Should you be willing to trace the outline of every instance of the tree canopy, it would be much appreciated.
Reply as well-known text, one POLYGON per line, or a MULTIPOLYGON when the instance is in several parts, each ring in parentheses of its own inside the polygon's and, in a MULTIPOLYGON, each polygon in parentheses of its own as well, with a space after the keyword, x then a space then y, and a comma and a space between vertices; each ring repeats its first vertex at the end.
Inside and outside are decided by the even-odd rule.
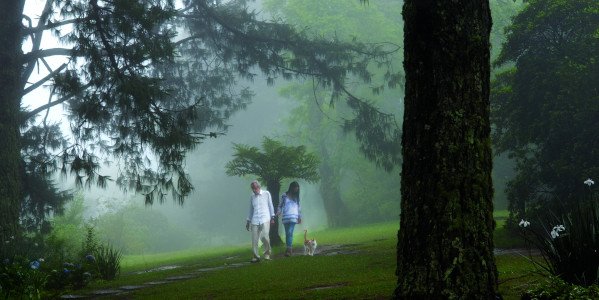
MULTIPOLYGON (((260 19, 257 13, 249 10, 246 1, 166 0, 118 0, 112 1, 46 0, 38 16, 24 15, 25 0, 6 5, 0 12, 3 21, 0 34, 5 42, 0 52, 7 63, 0 79, 2 83, 0 129, 11 147, 2 147, 0 156, 7 161, 15 161, 20 149, 22 165, 6 165, 0 179, 2 185, 2 211, 7 213, 5 220, 16 224, 14 211, 9 207, 20 207, 23 184, 13 183, 16 174, 25 173, 51 183, 50 175, 57 171, 72 175, 80 186, 104 185, 113 179, 122 187, 145 195, 146 203, 163 202, 169 193, 181 203, 192 189, 185 167, 185 154, 208 136, 214 136, 226 130, 228 116, 250 103, 250 90, 235 87, 239 78, 254 79, 258 73, 265 74, 271 83, 278 76, 286 79, 312 77, 321 85, 332 88, 335 100, 351 93, 345 88, 347 75, 368 83, 371 77, 366 65, 372 60, 384 63, 389 52, 386 46, 333 40, 309 36, 306 32, 280 22, 260 19), (45 113, 60 104, 66 112, 70 133, 62 133, 60 124, 50 122, 45 113), (27 107, 21 105, 23 97, 45 86, 51 95, 45 99, 36 99, 27 107), (101 174, 100 167, 105 161, 117 166, 120 174, 114 178, 101 174), (55 48, 46 48, 41 40, 51 32, 62 44, 55 48), (61 57, 64 62, 56 64, 50 62, 51 57, 61 57), (37 69, 44 75, 35 77, 37 69)), ((46 203, 40 203, 46 213, 54 209, 46 203)), ((23 197, 32 190, 23 191, 23 197)))
POLYGON ((279 182, 283 179, 288 178, 296 178, 305 180, 309 182, 314 182, 318 181, 319 177, 317 170, 319 160, 315 154, 307 152, 305 146, 285 146, 280 142, 264 136, 262 144, 263 153, 257 147, 238 144, 234 145, 235 152, 234 157, 226 166, 226 174, 230 176, 235 176, 256 175, 260 181, 265 182, 275 181, 279 182))
POLYGON ((496 63, 505 68, 494 81, 492 94, 493 138, 499 152, 507 152, 516 163, 517 176, 509 182, 508 191, 512 221, 519 221, 527 210, 550 209, 555 212, 570 206, 582 197, 584 190, 583 181, 588 178, 596 178, 599 173, 598 143, 594 135, 598 125, 599 113, 599 94, 596 88, 596 82, 599 77, 599 69, 596 62, 599 58, 596 50, 599 45, 599 2, 589 0, 563 1, 559 0, 534 0, 528 2, 522 12, 515 17, 513 23, 507 30, 507 40, 496 63))
MULTIPOLYGON (((352 93, 369 99, 370 103, 392 120, 388 132, 379 133, 375 130, 361 131, 371 141, 376 141, 380 147, 387 142, 393 146, 388 148, 379 147, 380 153, 386 155, 363 155, 367 153, 372 154, 365 146, 352 134, 354 127, 367 128, 347 120, 354 118, 354 110, 344 103, 329 104, 330 91, 309 82, 293 82, 280 90, 280 94, 293 100, 295 107, 284 122, 287 127, 280 133, 292 143, 300 143, 315 151, 321 159, 320 172, 320 192, 329 226, 341 226, 363 222, 396 219, 399 205, 399 191, 397 187, 397 177, 389 174, 398 164, 400 156, 399 124, 396 120, 400 117, 403 109, 401 83, 395 87, 374 85, 356 85, 352 87, 352 93)), ((372 2, 365 6, 356 1, 334 0, 327 1, 326 5, 316 0, 293 0, 283 1, 271 0, 263 2, 267 12, 282 18, 287 22, 300 26, 323 36, 348 41, 355 39, 366 42, 379 43, 385 41, 402 47, 401 4, 396 1, 380 1, 372 2)), ((401 71, 401 51, 393 54, 392 68, 401 71)), ((373 65, 370 68, 374 78, 384 78, 386 70, 373 65)), ((375 123, 371 115, 364 115, 362 123, 375 123)), ((404 77, 398 72, 399 80, 404 77)))

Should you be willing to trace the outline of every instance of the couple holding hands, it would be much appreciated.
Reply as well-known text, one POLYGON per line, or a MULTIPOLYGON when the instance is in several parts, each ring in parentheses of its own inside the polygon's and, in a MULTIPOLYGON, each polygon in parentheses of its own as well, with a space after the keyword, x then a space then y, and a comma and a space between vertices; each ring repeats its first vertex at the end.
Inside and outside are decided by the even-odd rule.
MULTIPOLYGON (((257 181, 252 181, 250 186, 253 192, 250 198, 250 205, 249 212, 246 224, 246 230, 251 231, 253 257, 251 262, 260 262, 260 257, 258 243, 260 239, 264 246, 264 260, 270 260, 271 250, 269 235, 270 224, 275 224, 275 213, 270 192, 261 189, 261 184, 257 181)), ((285 256, 290 256, 292 252, 293 234, 295 225, 301 223, 300 192, 300 188, 298 183, 294 181, 289 186, 288 191, 282 194, 279 206, 276 211, 276 215, 282 217, 282 222, 285 228, 286 248, 285 256)))

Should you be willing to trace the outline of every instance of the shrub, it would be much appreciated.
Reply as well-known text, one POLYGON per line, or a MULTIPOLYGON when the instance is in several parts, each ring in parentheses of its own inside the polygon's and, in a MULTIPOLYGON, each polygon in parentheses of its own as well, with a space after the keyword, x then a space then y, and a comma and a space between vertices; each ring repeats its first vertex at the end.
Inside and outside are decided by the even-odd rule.
POLYGON ((50 290, 61 290, 67 288, 80 289, 88 285, 93 278, 92 272, 86 265, 79 263, 74 263, 66 262, 59 266, 55 266, 49 273, 48 282, 45 287, 50 290))
POLYGON ((547 281, 534 288, 527 291, 522 295, 522 300, 536 299, 541 300, 548 299, 599 299, 599 285, 593 285, 585 287, 570 284, 556 277, 549 277, 547 281))
POLYGON ((590 188, 595 183, 589 179, 585 182, 589 187, 589 197, 577 203, 570 212, 565 212, 558 216, 554 215, 552 218, 530 225, 529 221, 521 220, 520 224, 524 238, 539 250, 545 260, 546 264, 541 266, 552 274, 569 283, 586 286, 598 283, 599 261, 599 213, 597 199, 590 188))
POLYGON ((114 249, 112 245, 108 244, 109 245, 102 245, 97 248, 96 255, 95 259, 100 277, 105 280, 111 280, 115 278, 120 271, 120 264, 122 256, 121 251, 114 249))
POLYGON ((14 298, 40 299, 44 287, 49 276, 40 269, 42 264, 40 261, 36 260, 29 262, 23 258, 17 256, 13 260, 6 258, 0 264, 0 291, 5 299, 14 298))

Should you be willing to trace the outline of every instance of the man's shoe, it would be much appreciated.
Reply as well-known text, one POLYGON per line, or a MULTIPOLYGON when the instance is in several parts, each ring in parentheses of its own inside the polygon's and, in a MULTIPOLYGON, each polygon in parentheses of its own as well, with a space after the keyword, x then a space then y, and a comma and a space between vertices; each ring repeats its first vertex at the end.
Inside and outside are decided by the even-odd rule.
POLYGON ((256 257, 252 258, 250 262, 252 263, 256 263, 260 262, 260 259, 258 258, 254 258, 256 257))
POLYGON ((269 255, 265 255, 264 258, 264 259, 270 261, 268 260, 272 260, 271 259, 269 255))

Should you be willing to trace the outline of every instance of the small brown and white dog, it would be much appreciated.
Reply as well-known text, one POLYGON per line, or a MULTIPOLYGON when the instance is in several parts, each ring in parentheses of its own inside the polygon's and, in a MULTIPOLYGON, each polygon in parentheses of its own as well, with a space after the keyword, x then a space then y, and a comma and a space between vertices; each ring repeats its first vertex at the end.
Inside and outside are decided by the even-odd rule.
POLYGON ((306 255, 313 256, 315 252, 317 245, 317 243, 315 239, 307 239, 307 229, 305 229, 304 232, 304 255, 306 255))

